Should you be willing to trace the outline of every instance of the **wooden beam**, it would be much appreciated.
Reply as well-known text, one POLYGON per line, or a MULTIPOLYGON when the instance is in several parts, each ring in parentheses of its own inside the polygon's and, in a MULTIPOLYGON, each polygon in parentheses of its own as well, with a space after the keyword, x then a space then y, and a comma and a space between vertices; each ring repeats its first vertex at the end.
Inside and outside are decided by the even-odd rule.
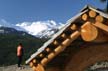
POLYGON ((64 50, 70 43, 76 39, 77 39, 77 38, 80 34, 80 32, 78 31, 76 31, 69 36, 71 37, 69 37, 65 40, 58 46, 54 49, 54 52, 52 52, 49 54, 48 54, 47 58, 45 58, 41 60, 41 64, 44 66, 45 65, 50 61, 57 55, 61 52, 64 51, 64 50))
POLYGON ((93 26, 91 22, 87 21, 82 27, 81 25, 81 36, 84 41, 91 41, 95 40, 98 35, 98 29, 94 26, 93 26))
POLYGON ((47 56, 48 58, 48 62, 56 55, 54 54, 56 53, 52 52, 47 56))
POLYGON ((108 26, 102 23, 98 22, 94 23, 96 24, 92 24, 95 26, 107 32, 108 32, 108 26))
POLYGON ((71 40, 69 38, 65 39, 62 43, 62 45, 67 45, 67 43, 71 40))

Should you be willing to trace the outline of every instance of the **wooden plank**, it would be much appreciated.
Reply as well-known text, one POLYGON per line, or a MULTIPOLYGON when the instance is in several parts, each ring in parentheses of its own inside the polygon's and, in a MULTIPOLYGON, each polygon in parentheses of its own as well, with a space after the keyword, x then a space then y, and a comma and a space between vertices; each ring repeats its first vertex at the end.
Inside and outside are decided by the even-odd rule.
POLYGON ((95 26, 107 32, 108 32, 108 26, 102 23, 98 22, 94 23, 96 24, 92 24, 95 26))

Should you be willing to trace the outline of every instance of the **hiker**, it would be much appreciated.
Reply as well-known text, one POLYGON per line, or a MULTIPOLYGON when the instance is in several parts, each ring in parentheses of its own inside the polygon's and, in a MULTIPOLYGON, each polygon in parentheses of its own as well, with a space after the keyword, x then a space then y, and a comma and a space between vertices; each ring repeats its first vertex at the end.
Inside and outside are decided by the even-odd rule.
POLYGON ((24 53, 22 43, 19 43, 18 48, 17 46, 17 51, 18 63, 18 68, 22 67, 21 66, 23 55, 24 53))

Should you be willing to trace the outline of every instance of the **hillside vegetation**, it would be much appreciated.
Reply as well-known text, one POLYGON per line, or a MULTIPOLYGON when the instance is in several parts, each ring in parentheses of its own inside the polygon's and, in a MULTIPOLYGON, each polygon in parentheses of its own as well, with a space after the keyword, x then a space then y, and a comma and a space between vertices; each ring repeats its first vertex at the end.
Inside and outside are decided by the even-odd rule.
POLYGON ((24 35, 10 34, 0 34, 0 66, 12 65, 17 63, 16 50, 19 42, 21 42, 23 44, 24 50, 24 55, 23 64, 24 64, 26 59, 28 59, 31 54, 35 52, 36 52, 37 49, 41 46, 42 46, 42 44, 47 40, 45 39, 41 39, 34 37, 30 35, 24 35))

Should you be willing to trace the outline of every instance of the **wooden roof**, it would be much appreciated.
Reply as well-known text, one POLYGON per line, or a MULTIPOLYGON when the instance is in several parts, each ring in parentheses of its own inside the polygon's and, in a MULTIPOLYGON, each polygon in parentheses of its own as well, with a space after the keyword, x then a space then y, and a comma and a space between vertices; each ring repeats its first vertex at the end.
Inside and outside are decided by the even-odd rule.
MULTIPOLYGON (((44 50, 45 52, 47 47, 53 48, 52 51, 52 52, 55 51, 55 48, 49 46, 53 45, 51 44, 56 44, 54 46, 59 48, 59 49, 56 50, 59 50, 61 48, 59 47, 64 47, 63 48, 60 52, 56 53, 56 55, 54 55, 54 57, 60 53, 65 50, 65 48, 69 45, 70 45, 69 41, 70 42, 74 41, 76 38, 77 40, 77 38, 80 34, 78 30, 82 28, 81 27, 84 23, 85 22, 87 21, 84 21, 81 19, 82 15, 91 10, 96 12, 98 14, 106 19, 108 19, 108 14, 107 14, 103 12, 98 9, 95 8, 91 6, 86 5, 77 15, 68 20, 64 27, 60 29, 57 33, 53 35, 51 39, 49 39, 46 43, 42 44, 44 45, 40 47, 36 52, 32 54, 28 60, 26 60, 26 64, 30 63, 31 61, 37 57, 38 57, 38 55, 44 52, 44 50), (57 39, 63 35, 61 34, 67 34, 68 33, 69 35, 66 40, 66 41, 67 42, 69 43, 67 44, 68 43, 65 44, 67 45, 62 46, 62 43, 66 43, 61 41, 60 42, 59 44, 57 39), (69 32, 70 31, 66 29, 70 29, 70 27, 74 24, 78 25, 78 28, 73 30, 72 28, 70 32, 72 33, 71 35, 69 32), (74 36, 74 40, 73 38, 74 36), (57 46, 56 45, 57 43, 57 46)), ((96 25, 97 27, 102 29, 103 30, 108 32, 108 26, 104 25, 99 24, 101 25, 99 26, 98 27, 95 23, 95 27, 96 25), (102 28, 105 27, 104 29, 102 28), (101 27, 102 26, 104 27, 101 27)), ((47 55, 51 54, 49 53, 45 54, 47 55)), ((40 63, 41 63, 41 61, 37 62, 40 63)), ((64 39, 63 41, 65 41, 64 39)))

